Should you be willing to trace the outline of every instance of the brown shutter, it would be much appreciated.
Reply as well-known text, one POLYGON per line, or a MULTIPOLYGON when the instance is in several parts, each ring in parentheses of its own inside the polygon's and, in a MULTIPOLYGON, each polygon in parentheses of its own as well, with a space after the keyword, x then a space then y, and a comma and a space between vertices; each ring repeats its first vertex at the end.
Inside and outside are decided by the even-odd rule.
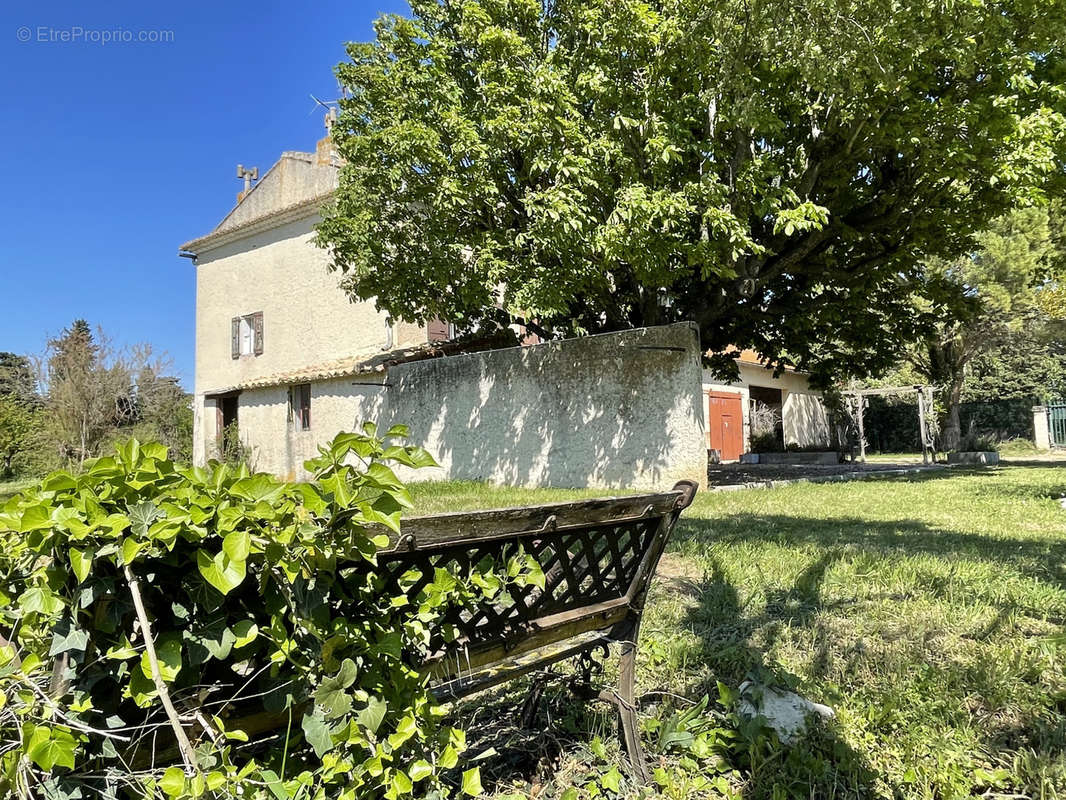
POLYGON ((427 340, 430 342, 437 342, 449 340, 449 327, 448 323, 437 318, 427 321, 427 340))
POLYGON ((234 317, 231 321, 231 357, 236 360, 240 355, 240 317, 234 317))
POLYGON ((311 426, 311 384, 307 383, 299 385, 300 405, 300 418, 302 430, 309 430, 311 426))
POLYGON ((253 317, 253 329, 254 333, 253 350, 255 355, 262 355, 263 351, 263 312, 257 312, 253 317))

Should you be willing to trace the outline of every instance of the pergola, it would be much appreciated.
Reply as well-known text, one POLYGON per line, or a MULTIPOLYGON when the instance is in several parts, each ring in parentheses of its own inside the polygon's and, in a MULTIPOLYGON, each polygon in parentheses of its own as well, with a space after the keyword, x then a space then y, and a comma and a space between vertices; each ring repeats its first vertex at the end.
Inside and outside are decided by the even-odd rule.
POLYGON ((922 447, 923 463, 928 464, 933 461, 934 449, 934 434, 929 422, 933 404, 933 387, 928 385, 917 385, 900 387, 886 387, 845 391, 843 395, 849 398, 849 412, 851 408, 851 400, 855 402, 854 417, 857 423, 860 461, 866 462, 866 445, 863 419, 868 396, 895 396, 915 394, 917 399, 919 430, 922 447))

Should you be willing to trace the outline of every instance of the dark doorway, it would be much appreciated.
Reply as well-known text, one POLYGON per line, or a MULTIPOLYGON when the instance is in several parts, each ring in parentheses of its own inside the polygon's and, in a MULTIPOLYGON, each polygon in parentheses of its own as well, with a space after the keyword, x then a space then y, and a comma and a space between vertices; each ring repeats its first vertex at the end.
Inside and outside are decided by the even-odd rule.
POLYGON ((226 458, 228 450, 239 442, 238 427, 238 392, 215 397, 216 409, 216 442, 219 454, 222 458, 226 458))
POLYGON ((783 397, 781 389, 749 385, 749 395, 751 407, 749 416, 752 447, 754 451, 784 449, 783 422, 783 397))

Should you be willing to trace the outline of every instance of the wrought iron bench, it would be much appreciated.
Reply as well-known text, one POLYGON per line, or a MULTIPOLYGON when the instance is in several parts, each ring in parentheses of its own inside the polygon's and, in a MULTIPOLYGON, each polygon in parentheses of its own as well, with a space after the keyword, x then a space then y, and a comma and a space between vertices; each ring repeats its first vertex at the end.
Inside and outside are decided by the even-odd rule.
POLYGON ((597 695, 618 705, 625 747, 639 779, 650 780, 639 739, 634 694, 634 669, 638 634, 649 584, 676 521, 692 501, 698 486, 685 480, 668 492, 497 510, 451 513, 405 519, 400 533, 378 557, 379 570, 386 576, 386 590, 398 590, 400 577, 413 571, 422 575, 407 591, 415 594, 432 580, 436 567, 462 573, 486 558, 496 558, 519 545, 536 559, 545 573, 545 588, 509 586, 506 602, 455 613, 447 620, 462 633, 457 641, 447 645, 439 632, 430 641, 431 656, 423 666, 437 699, 458 699, 563 660, 580 656, 587 662, 593 652, 616 642, 621 646, 617 689, 597 695))

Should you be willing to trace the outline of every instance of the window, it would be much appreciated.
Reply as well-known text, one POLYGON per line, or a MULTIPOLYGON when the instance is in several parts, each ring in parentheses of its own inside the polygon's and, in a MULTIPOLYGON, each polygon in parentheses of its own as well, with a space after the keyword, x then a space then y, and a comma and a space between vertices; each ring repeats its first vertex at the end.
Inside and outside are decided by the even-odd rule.
POLYGON ((288 419, 290 423, 294 424, 296 429, 305 431, 311 428, 311 387, 310 382, 289 387, 289 408, 288 419))
POLYGON ((252 314, 231 318, 231 355, 233 359, 252 355, 257 356, 263 354, 263 312, 257 312, 252 314))

